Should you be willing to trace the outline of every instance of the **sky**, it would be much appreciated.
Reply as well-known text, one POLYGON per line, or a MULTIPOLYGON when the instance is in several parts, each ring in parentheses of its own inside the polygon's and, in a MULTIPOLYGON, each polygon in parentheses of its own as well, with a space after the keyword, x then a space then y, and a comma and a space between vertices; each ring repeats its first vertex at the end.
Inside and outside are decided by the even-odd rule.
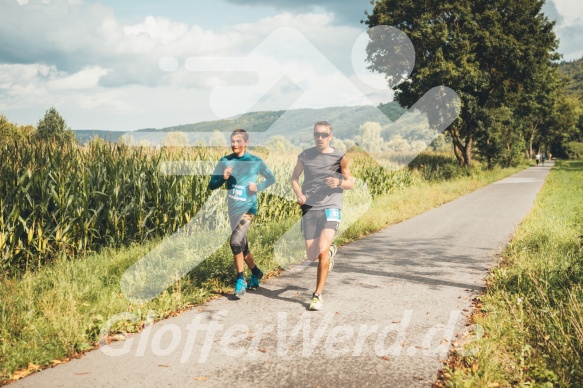
MULTIPOLYGON (((36 125, 49 108, 56 107, 72 129, 94 129, 128 131, 147 128, 160 128, 230 117, 251 111, 379 104, 392 100, 392 93, 386 86, 382 75, 368 73, 365 69, 366 26, 360 22, 372 8, 369 0, 269 0, 123 0, 0 0, 0 113, 15 123, 36 125)), ((560 40, 559 52, 566 61, 583 57, 583 3, 579 0, 553 0, 546 3, 543 10, 551 20, 556 20, 555 32, 560 40)))

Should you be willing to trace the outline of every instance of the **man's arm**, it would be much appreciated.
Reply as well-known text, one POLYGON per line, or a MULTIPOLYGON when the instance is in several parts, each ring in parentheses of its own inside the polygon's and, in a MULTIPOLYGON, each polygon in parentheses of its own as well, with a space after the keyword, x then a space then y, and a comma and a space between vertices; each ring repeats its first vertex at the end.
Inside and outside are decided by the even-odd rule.
POLYGON ((341 175, 342 174, 344 179, 342 181, 339 185, 340 188, 347 190, 353 189, 354 187, 355 182, 354 181, 354 177, 352 176, 346 156, 343 156, 343 157, 340 164, 341 175))
POLYGON ((343 156, 340 163, 340 170, 341 178, 331 177, 326 178, 326 184, 331 188, 341 188, 345 190, 354 189, 354 179, 351 173, 346 156, 343 156))
POLYGON ((222 186, 231 177, 232 171, 232 167, 226 167, 225 169, 221 160, 217 165, 209 183, 209 189, 214 190, 222 186))
POLYGON ((266 189, 270 186, 275 183, 276 180, 274 175, 272 172, 262 160, 262 167, 260 172, 261 174, 265 179, 265 180, 257 185, 257 187, 258 191, 262 191, 266 189))
POLYGON ((303 166, 299 159, 298 159, 297 163, 294 169, 292 174, 291 181, 292 188, 297 198, 297 202, 302 206, 306 201, 306 195, 302 193, 302 191, 299 182, 299 178, 303 172, 303 166))

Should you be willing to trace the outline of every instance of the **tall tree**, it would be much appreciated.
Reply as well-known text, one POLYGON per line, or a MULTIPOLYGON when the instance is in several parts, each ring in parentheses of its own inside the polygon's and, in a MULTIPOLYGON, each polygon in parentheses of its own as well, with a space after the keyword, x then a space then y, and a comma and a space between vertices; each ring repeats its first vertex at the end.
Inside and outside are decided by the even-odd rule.
POLYGON ((568 142, 575 141, 583 141, 583 131, 581 127, 581 122, 583 115, 583 108, 580 101, 576 97, 567 95, 561 92, 552 108, 550 115, 545 122, 545 124, 541 129, 541 136, 544 141, 540 144, 547 151, 559 156, 566 156, 566 146, 568 142))
POLYGON ((517 99, 518 103, 515 111, 521 122, 520 123, 524 133, 524 137, 528 144, 528 157, 531 159, 536 152, 533 147, 535 143, 540 137, 541 129, 549 124, 553 111, 556 109, 561 89, 561 81, 557 66, 551 65, 552 66, 542 67, 533 75, 533 82, 527 83, 521 88, 521 92, 517 99))
POLYGON ((45 114, 43 118, 38 122, 36 136, 42 140, 70 140, 74 139, 74 134, 67 126, 65 121, 55 108, 51 107, 45 114))
POLYGON ((8 121, 5 115, 0 114, 0 144, 7 142, 15 138, 18 133, 18 129, 16 125, 8 121))
POLYGON ((507 106, 488 110, 488 114, 481 123, 482 127, 480 133, 476 140, 478 151, 487 161, 488 169, 498 165, 504 167, 516 166, 523 160, 526 147, 524 139, 523 133, 515 130, 517 123, 513 109, 507 106))
POLYGON ((29 125, 23 126, 19 126, 13 123, 9 122, 6 116, 0 113, 0 145, 4 143, 17 141, 18 142, 29 136, 34 133, 35 130, 33 126, 29 125))
MULTIPOLYGON (((396 100, 404 107, 412 106, 425 92, 438 85, 448 86, 457 92, 462 104, 459 118, 447 129, 453 141, 455 154, 461 165, 472 166, 472 148, 481 131, 487 130, 483 124, 487 119, 489 109, 504 107, 512 93, 517 93, 522 85, 534 82, 534 76, 541 67, 549 66, 553 60, 558 58, 555 52, 557 41, 552 29, 554 25, 541 12, 543 0, 423 0, 381 0, 376 2, 372 14, 368 16, 366 22, 368 26, 390 25, 404 31, 412 41, 415 52, 415 65, 412 72, 405 81, 393 87, 396 100)), ((367 50, 370 69, 386 73, 386 64, 387 53, 383 53, 382 44, 374 41, 374 34, 369 34, 372 38, 367 50)))

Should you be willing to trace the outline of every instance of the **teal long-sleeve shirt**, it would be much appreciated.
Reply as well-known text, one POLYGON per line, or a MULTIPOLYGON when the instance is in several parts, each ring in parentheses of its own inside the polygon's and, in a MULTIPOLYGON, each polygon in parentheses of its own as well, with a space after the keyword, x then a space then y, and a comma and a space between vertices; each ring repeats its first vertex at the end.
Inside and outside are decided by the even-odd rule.
POLYGON ((275 177, 263 160, 259 157, 246 152, 243 156, 237 157, 234 153, 223 157, 219 161, 209 183, 209 189, 214 190, 221 187, 226 183, 226 187, 228 191, 228 200, 229 214, 232 216, 244 213, 250 213, 255 215, 257 212, 257 194, 275 183, 275 177), (229 166, 233 168, 232 174, 227 181, 223 177, 224 169, 229 166), (257 184, 257 193, 250 192, 248 187, 250 182, 257 184), (256 182, 259 175, 265 178, 260 184, 256 182))

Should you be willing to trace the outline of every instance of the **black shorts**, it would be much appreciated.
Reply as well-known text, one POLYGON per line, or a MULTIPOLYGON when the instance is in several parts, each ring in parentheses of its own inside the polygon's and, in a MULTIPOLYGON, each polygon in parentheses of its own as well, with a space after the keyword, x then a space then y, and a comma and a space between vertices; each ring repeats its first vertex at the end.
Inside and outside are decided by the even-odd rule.
POLYGON ((301 224, 301 228, 305 240, 312 240, 320 237, 321 234, 324 229, 331 229, 335 231, 337 230, 340 223, 339 221, 328 221, 326 215, 325 209, 320 209, 318 210, 310 210, 303 212, 301 224))
POLYGON ((248 255, 250 251, 246 234, 253 220, 254 215, 249 213, 245 213, 231 217, 230 218, 230 222, 232 230, 230 241, 231 250, 234 254, 243 253, 244 257, 248 255))

